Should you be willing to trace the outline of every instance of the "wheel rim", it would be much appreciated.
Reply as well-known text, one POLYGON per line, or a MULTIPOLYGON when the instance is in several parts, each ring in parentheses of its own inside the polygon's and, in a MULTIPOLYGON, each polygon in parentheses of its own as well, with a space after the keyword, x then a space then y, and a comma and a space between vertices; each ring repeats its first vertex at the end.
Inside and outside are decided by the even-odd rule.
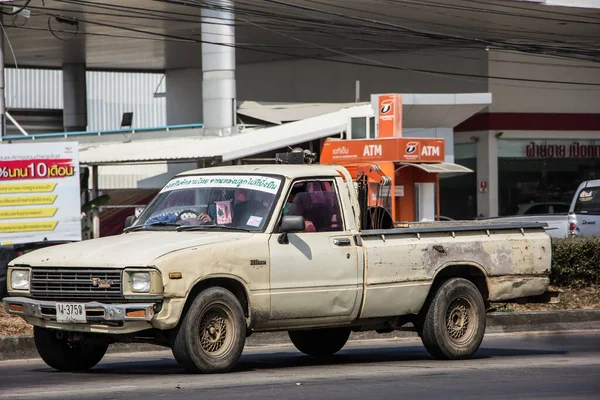
POLYGON ((233 318, 230 310, 222 305, 212 305, 206 310, 202 316, 199 328, 200 332, 200 347, 204 353, 212 357, 218 357, 226 354, 231 347, 233 342, 234 331, 232 322, 233 318))
POLYGON ((446 331, 450 340, 457 344, 463 344, 469 341, 474 334, 476 322, 475 320, 474 309, 470 301, 464 298, 456 298, 449 305, 446 312, 446 331))

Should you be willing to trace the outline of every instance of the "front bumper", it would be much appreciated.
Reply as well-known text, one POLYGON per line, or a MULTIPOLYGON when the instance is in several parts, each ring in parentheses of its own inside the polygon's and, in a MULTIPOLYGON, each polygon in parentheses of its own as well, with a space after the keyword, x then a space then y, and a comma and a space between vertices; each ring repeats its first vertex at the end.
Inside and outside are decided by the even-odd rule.
MULTIPOLYGON (((85 316, 86 322, 113 325, 119 325, 126 322, 150 322, 153 318, 155 314, 155 306, 159 303, 136 303, 108 304, 96 302, 89 302, 85 303, 81 303, 85 309, 85 316)), ((38 300, 22 297, 8 297, 4 299, 8 313, 21 316, 27 318, 37 318, 47 321, 56 321, 56 305, 61 302, 38 300)))

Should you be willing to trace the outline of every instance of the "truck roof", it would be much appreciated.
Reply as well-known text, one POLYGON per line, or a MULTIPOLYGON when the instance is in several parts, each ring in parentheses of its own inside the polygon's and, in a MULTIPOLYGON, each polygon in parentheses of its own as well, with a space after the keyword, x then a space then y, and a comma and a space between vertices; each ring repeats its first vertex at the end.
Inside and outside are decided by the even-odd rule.
POLYGON ((185 171, 178 174, 178 176, 201 174, 226 173, 234 174, 239 173, 273 174, 282 175, 291 179, 303 177, 330 176, 339 176, 338 172, 342 167, 334 165, 325 165, 281 164, 257 164, 255 165, 237 165, 210 167, 185 171))

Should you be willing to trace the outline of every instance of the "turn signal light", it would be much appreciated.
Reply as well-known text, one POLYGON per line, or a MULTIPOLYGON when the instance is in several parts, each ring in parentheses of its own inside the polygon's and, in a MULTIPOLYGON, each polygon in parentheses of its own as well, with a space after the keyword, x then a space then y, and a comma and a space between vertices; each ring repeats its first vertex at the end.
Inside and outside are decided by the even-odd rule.
POLYGON ((24 306, 22 305, 10 304, 9 307, 9 311, 14 312, 20 313, 24 312, 24 306))
POLYGON ((146 317, 146 313, 145 310, 137 310, 135 311, 128 311, 126 314, 127 317, 134 318, 144 318, 146 317))

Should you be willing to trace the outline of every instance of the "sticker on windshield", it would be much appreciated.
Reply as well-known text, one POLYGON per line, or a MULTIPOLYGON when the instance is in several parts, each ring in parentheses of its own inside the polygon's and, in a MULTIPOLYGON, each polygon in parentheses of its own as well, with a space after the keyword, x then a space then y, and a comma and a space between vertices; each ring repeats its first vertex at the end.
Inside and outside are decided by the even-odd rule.
POLYGON ((591 198, 593 195, 593 191, 582 191, 579 196, 581 198, 591 198))
POLYGON ((164 186, 160 193, 174 190, 196 188, 219 188, 248 189, 264 192, 272 194, 276 194, 281 184, 281 179, 272 177, 248 175, 204 175, 192 177, 181 177, 173 179, 164 186))
POLYGON ((263 219, 262 217, 254 216, 250 216, 250 217, 248 220, 246 225, 249 226, 255 227, 259 227, 263 219))
POLYGON ((215 202, 216 210, 216 224, 221 225, 231 224, 232 222, 231 200, 224 201, 219 201, 215 202))

